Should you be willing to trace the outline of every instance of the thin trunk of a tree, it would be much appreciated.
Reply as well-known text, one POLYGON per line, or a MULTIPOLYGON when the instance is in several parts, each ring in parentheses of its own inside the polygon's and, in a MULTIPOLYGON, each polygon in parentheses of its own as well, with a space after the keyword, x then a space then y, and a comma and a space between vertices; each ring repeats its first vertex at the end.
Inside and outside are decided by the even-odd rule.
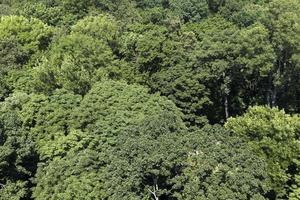
POLYGON ((271 107, 272 106, 273 86, 273 73, 270 73, 268 76, 268 82, 266 95, 267 105, 271 107))
POLYGON ((271 107, 275 107, 276 105, 277 94, 277 90, 275 86, 273 90, 272 89, 271 103, 271 107))
POLYGON ((228 101, 228 95, 225 95, 224 100, 224 104, 225 118, 228 119, 229 118, 229 114, 228 101))

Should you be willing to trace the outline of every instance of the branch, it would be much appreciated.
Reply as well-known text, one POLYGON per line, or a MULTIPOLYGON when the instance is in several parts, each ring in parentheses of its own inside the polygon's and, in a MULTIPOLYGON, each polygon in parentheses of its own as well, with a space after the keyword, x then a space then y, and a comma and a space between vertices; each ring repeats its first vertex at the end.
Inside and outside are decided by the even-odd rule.
POLYGON ((154 186, 154 191, 151 191, 149 188, 148 191, 154 196, 155 200, 159 200, 159 199, 156 195, 156 191, 154 186))

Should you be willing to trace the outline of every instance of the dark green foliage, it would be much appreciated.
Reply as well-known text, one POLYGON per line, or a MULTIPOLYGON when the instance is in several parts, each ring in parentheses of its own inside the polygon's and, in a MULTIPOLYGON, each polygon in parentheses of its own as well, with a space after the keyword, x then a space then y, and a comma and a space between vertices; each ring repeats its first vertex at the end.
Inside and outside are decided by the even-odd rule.
POLYGON ((189 152, 186 163, 186 167, 184 170, 182 176, 178 180, 183 182, 179 185, 183 186, 183 191, 178 193, 178 199, 261 199, 265 199, 263 195, 268 189, 266 184, 267 182, 266 166, 264 161, 260 159, 252 153, 242 140, 233 136, 222 128, 217 126, 213 127, 209 126, 200 131, 186 135, 184 142, 187 146, 189 152))
POLYGON ((260 98, 253 95, 258 94, 263 95, 257 89, 261 82, 271 69, 274 61, 274 53, 271 45, 267 40, 269 36, 267 30, 260 24, 256 24, 245 29, 240 30, 237 26, 220 17, 214 17, 206 20, 199 24, 189 24, 185 29, 194 32, 199 42, 195 50, 198 70, 202 70, 202 74, 208 74, 208 79, 205 84, 211 91, 210 99, 213 103, 211 107, 208 107, 207 114, 212 121, 221 121, 208 113, 217 113, 219 117, 223 115, 226 118, 231 115, 237 114, 254 101, 250 98, 255 98, 255 101, 260 102, 260 98), (237 81, 240 84, 236 85, 237 81))
POLYGON ((174 10, 174 13, 180 17, 180 18, 186 22, 193 21, 201 21, 201 20, 206 18, 209 14, 209 10, 208 5, 206 0, 189 0, 185 1, 179 0, 170 0, 169 3, 172 10, 174 10))
POLYGON ((264 199, 265 179, 264 162, 251 154, 238 139, 229 136, 219 128, 208 128, 197 133, 192 133, 185 136, 171 129, 168 121, 162 122, 167 119, 165 115, 156 121, 146 122, 137 129, 133 129, 129 132, 120 133, 115 146, 107 147, 99 153, 89 150, 75 154, 71 152, 64 158, 52 161, 46 167, 41 166, 37 176, 37 186, 34 191, 34 198, 39 199, 49 199, 80 198, 91 199, 95 198, 114 199, 124 198, 129 199, 152 199, 156 197, 160 199, 196 199, 200 197, 210 199, 217 197, 224 199, 230 198, 243 199, 250 197, 257 199, 264 199), (197 190, 197 186, 208 190, 197 190), (203 156, 194 152, 202 151, 203 156), (228 161, 223 160, 224 156, 228 157, 228 161), (231 147, 236 148, 234 152, 231 147))
POLYGON ((11 8, 9 4, 5 2, 3 3, 4 2, 0 2, 0 16, 3 16, 11 14, 11 8))
POLYGON ((184 117, 186 122, 192 125, 201 125, 206 121, 204 116, 200 112, 205 104, 209 104, 209 100, 207 97, 207 92, 206 88, 203 84, 208 73, 203 73, 195 74, 195 70, 199 73, 200 69, 193 70, 194 48, 195 48, 193 42, 197 41, 193 33, 189 32, 179 33, 168 33, 167 28, 155 25, 155 26, 148 26, 143 35, 139 32, 144 30, 139 28, 141 26, 134 27, 135 29, 131 32, 125 34, 121 51, 125 55, 128 62, 133 62, 136 64, 135 69, 135 73, 140 74, 140 76, 135 76, 136 82, 140 82, 149 86, 153 92, 159 92, 173 101, 182 110, 185 115, 184 117))
POLYGON ((16 111, 14 111, 16 104, 13 98, 8 98, 6 102, 1 103, 0 128, 0 195, 0 199, 22 199, 30 197, 30 186, 31 186, 29 178, 33 176, 35 172, 38 159, 35 149, 34 144, 30 139, 26 130, 22 128, 21 123, 16 111))
POLYGON ((7 97, 10 92, 10 85, 7 83, 6 78, 9 72, 13 70, 18 70, 25 64, 28 59, 28 54, 23 50, 21 45, 16 41, 15 37, 11 37, 11 38, 4 39, 4 38, 0 40, 0 72, 1 82, 0 84, 1 92, 0 96, 3 101, 3 98, 7 97))
POLYGON ((177 65, 171 68, 163 70, 156 74, 151 78, 152 83, 151 84, 153 90, 157 90, 174 102, 181 110, 184 114, 184 119, 191 127, 196 125, 200 126, 206 124, 207 120, 206 116, 203 116, 203 113, 205 106, 209 106, 211 103, 209 97, 208 99, 209 92, 203 83, 204 83, 207 78, 207 74, 203 74, 195 72, 188 66, 177 65))

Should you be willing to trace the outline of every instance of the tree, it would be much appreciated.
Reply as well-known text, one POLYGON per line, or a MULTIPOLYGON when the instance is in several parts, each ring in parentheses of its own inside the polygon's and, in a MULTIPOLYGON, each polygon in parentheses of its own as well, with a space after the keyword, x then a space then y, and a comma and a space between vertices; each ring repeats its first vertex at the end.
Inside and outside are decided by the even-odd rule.
POLYGON ((135 63, 134 68, 134 77, 128 80, 146 85, 151 88, 151 92, 159 92, 171 100, 181 109, 184 114, 184 121, 191 126, 202 125, 206 122, 206 118, 202 115, 203 107, 209 103, 207 96, 208 92, 203 84, 206 77, 206 73, 201 73, 199 69, 193 70, 195 47, 196 39, 193 33, 187 31, 182 32, 179 27, 173 27, 171 24, 166 27, 157 25, 147 26, 135 26, 131 32, 125 33, 122 39, 121 52, 125 57, 126 61, 135 63))
POLYGON ((39 51, 39 50, 43 50, 47 48, 51 40, 52 29, 39 20, 32 18, 28 19, 24 17, 20 16, 5 16, 0 18, 0 35, 2 39, 10 39, 14 36, 14 40, 22 46, 22 50, 27 53, 31 55, 39 51))
POLYGON ((80 20, 72 27, 72 31, 75 33, 79 33, 83 34, 88 35, 97 39, 105 42, 113 47, 113 45, 115 45, 118 35, 119 35, 118 30, 119 29, 117 21, 111 16, 107 15, 99 15, 97 16, 89 16, 80 20))
POLYGON ((30 139, 26 130, 27 129, 22 128, 22 124, 14 108, 16 105, 13 98, 8 98, 6 102, 1 102, 0 129, 0 195, 0 199, 7 199, 16 200, 28 198, 30 197, 30 188, 32 185, 30 179, 34 174, 36 169, 36 165, 38 158, 35 150, 34 143, 30 139))
POLYGON ((195 22, 200 21, 206 18, 209 14, 209 10, 208 5, 206 0, 190 0, 186 1, 176 0, 169 0, 170 8, 173 12, 183 20, 186 22, 191 22, 189 21, 195 22))
POLYGON ((0 95, 2 100, 8 96, 11 91, 11 86, 7 81, 6 79, 8 75, 8 73, 14 70, 20 70, 21 66, 25 64, 28 59, 28 54, 24 52, 21 45, 18 43, 14 37, 10 37, 12 38, 4 38, 0 40, 0 65, 1 87, 1 95, 0 95))
POLYGON ((235 3, 233 3, 232 8, 226 9, 221 13, 224 17, 238 25, 242 27, 246 27, 262 21, 262 19, 265 19, 267 15, 267 11, 268 9, 266 5, 268 4, 264 3, 255 3, 247 1, 248 2, 237 7, 235 3), (234 13, 232 13, 232 10, 234 10, 234 13))
POLYGON ((201 70, 203 74, 208 74, 205 85, 211 92, 210 99, 213 103, 206 112, 209 120, 218 122, 222 120, 222 114, 226 120, 230 115, 234 115, 245 109, 251 102, 251 96, 258 92, 256 88, 262 78, 271 70, 274 59, 274 53, 271 45, 268 41, 269 34, 265 28, 260 24, 256 24, 245 29, 240 29, 232 23, 219 16, 215 16, 207 19, 199 24, 190 24, 184 28, 186 30, 194 32, 199 41, 195 50, 194 54, 196 54, 194 68, 197 66, 198 70, 201 70), (214 116, 210 116, 210 113, 214 113, 214 116), (217 120, 215 116, 221 117, 217 120), (250 91, 250 95, 247 95, 248 91, 250 91), (239 81, 239 84, 234 84, 239 81), (219 88, 217 91, 215 88, 219 88))
POLYGON ((39 65, 35 70, 34 76, 37 84, 35 85, 36 91, 50 93, 57 88, 64 88, 77 94, 85 94, 91 87, 94 82, 101 79, 105 75, 114 77, 114 68, 118 68, 120 65, 117 61, 108 45, 104 42, 82 34, 75 33, 61 38, 51 46, 46 58, 42 59, 39 65))
POLYGON ((171 119, 163 113, 163 115, 158 117, 145 119, 143 123, 137 128, 132 127, 132 129, 122 133, 116 139, 116 145, 112 148, 107 148, 108 151, 104 151, 109 162, 103 170, 103 174, 104 180, 108 180, 110 176, 112 178, 108 181, 104 181, 103 188, 106 193, 106 198, 111 199, 127 198, 128 199, 139 199, 143 198, 148 199, 172 198, 173 184, 171 180, 176 176, 181 167, 181 161, 182 157, 178 157, 178 155, 184 155, 183 149, 178 139, 180 133, 173 129, 174 125, 171 119))
MULTIPOLYGON (((225 135, 229 134, 218 129, 206 129, 197 134, 193 133, 186 135, 186 128, 180 118, 181 114, 172 102, 163 97, 148 94, 143 87, 135 85, 129 85, 123 82, 106 81, 101 83, 94 85, 90 92, 84 97, 79 108, 74 110, 75 119, 73 127, 84 132, 83 140, 78 137, 80 143, 87 142, 82 146, 76 145, 67 150, 65 154, 43 164, 41 163, 35 180, 37 185, 34 189, 34 199, 57 199, 74 198, 97 199, 101 198, 108 199, 118 199, 122 198, 131 199, 143 199, 185 198, 179 195, 183 192, 188 194, 188 186, 184 185, 188 182, 188 169, 190 165, 189 158, 191 154, 196 149, 206 149, 207 153, 216 154, 211 148, 220 140, 219 156, 212 165, 224 158, 228 158, 227 167, 223 167, 226 174, 233 166, 243 166, 243 170, 238 170, 234 173, 232 181, 225 181, 223 186, 216 186, 223 180, 221 175, 212 179, 217 182, 212 188, 219 188, 220 192, 207 195, 216 195, 221 198, 222 196, 221 190, 231 191, 231 195, 235 197, 240 195, 239 199, 245 199, 249 196, 262 198, 265 189, 264 184, 266 178, 264 172, 264 163, 246 149, 242 142, 231 143, 234 139, 225 135), (217 131, 221 131, 220 139, 212 140, 211 138, 217 131), (243 185, 241 190, 235 181, 234 177, 242 181, 237 183, 243 185), (238 146, 238 150, 233 152, 233 146, 238 146), (228 154, 223 155, 224 149, 228 149, 228 154), (212 144, 207 146, 208 140, 212 144)), ((200 166, 206 168, 201 163, 207 163, 212 158, 208 156, 204 162, 199 162, 200 166)), ((57 141, 58 147, 62 144, 70 144, 70 142, 57 141)), ((75 134, 69 134, 70 138, 75 134)), ((198 184, 202 184, 201 180, 198 184)))
POLYGON ((65 157, 56 159, 44 165, 40 164, 36 176, 36 182, 37 186, 33 189, 33 198, 37 200, 46 200, 55 199, 59 200, 68 199, 85 199, 89 200, 102 198, 104 194, 102 188, 103 181, 101 174, 101 167, 105 161, 98 152, 90 150, 87 150, 75 153, 71 153, 65 157))
MULTIPOLYGON (((146 183, 150 185, 141 189, 143 182, 140 178, 149 179, 161 176, 162 180, 166 177, 170 176, 166 170, 170 170, 175 167, 178 159, 178 154, 173 152, 176 145, 172 144, 179 133, 187 129, 181 119, 181 114, 172 102, 163 97, 148 94, 146 89, 137 85, 129 85, 123 82, 109 81, 104 81, 93 86, 90 92, 83 99, 79 108, 74 110, 74 123, 73 127, 84 132, 83 140, 78 140, 88 142, 83 145, 83 149, 73 147, 51 161, 45 163, 45 165, 40 165, 36 180, 37 186, 34 190, 34 197, 37 199, 47 199, 80 198, 85 197, 85 199, 103 198, 114 199, 120 197, 137 198, 144 195, 150 197, 152 195, 149 191, 154 184, 146 183), (131 193, 131 188, 143 192, 142 194, 135 193, 131 193), (155 169, 160 167, 160 163, 164 164, 161 170, 155 169), (118 184, 124 181, 127 183, 123 186, 118 184), (83 184, 86 186, 77 188, 78 184, 83 184), (128 162, 124 160, 124 156, 128 156, 128 162), (169 160, 164 160, 168 156, 169 160), (56 185, 51 188, 50 185, 56 185), (73 173, 74 169, 77 173, 73 173), (171 144, 173 147, 169 148, 171 144)), ((58 147, 62 144, 70 144, 70 140, 66 142, 58 140, 54 141, 58 147)), ((74 134, 69 133, 67 137, 70 139, 74 134)))
POLYGON ((0 97, 2 100, 10 94, 14 88, 14 82, 12 83, 9 81, 11 74, 17 73, 23 70, 25 65, 29 64, 31 59, 39 56, 33 56, 46 49, 51 40, 52 34, 52 29, 38 20, 33 18, 29 19, 19 16, 6 16, 0 18, 0 61, 1 93, 0 97))
POLYGON ((294 161, 296 165, 295 176, 294 181, 291 186, 291 191, 289 195, 289 199, 292 200, 296 200, 300 198, 300 174, 299 176, 300 172, 300 163, 299 159, 298 159, 294 161))
POLYGON ((208 77, 207 74, 200 71, 194 71, 190 65, 184 65, 184 63, 181 63, 174 66, 162 70, 152 76, 150 85, 153 91, 159 91, 162 95, 166 96, 176 104, 181 110, 184 114, 184 120, 190 128, 197 126, 204 126, 207 122, 207 118, 203 113, 206 107, 212 103, 209 98, 209 91, 204 84, 208 77))
POLYGON ((249 109, 243 116, 235 118, 230 118, 225 125, 226 128, 233 131, 237 135, 246 139, 255 153, 267 161, 268 165, 268 173, 271 178, 271 186, 274 193, 270 193, 270 198, 283 198, 287 196, 287 194, 290 182, 294 182, 295 175, 293 171, 295 167, 295 161, 297 161, 300 149, 299 140, 299 135, 300 125, 299 116, 286 114, 284 111, 277 108, 273 108, 258 106, 256 106, 249 109))
POLYGON ((113 140, 117 134, 126 130, 131 126, 136 126, 147 117, 159 115, 162 111, 173 113, 174 126, 181 129, 185 127, 181 120, 181 114, 172 102, 167 100, 166 98, 161 97, 157 94, 153 95, 148 94, 148 90, 141 86, 133 84, 134 85, 128 85, 124 82, 108 80, 96 84, 82 100, 81 105, 75 111, 77 118, 75 121, 77 124, 76 128, 89 132, 103 135, 109 137, 105 140, 109 140, 111 136, 113 140))
POLYGON ((207 126, 200 130, 188 134, 184 137, 183 142, 186 146, 187 155, 184 169, 180 176, 175 179, 181 183, 176 185, 183 190, 175 194, 178 199, 186 199, 190 200, 201 199, 264 199, 264 195, 268 190, 267 184, 268 178, 266 171, 266 165, 265 161, 257 156, 255 156, 245 144, 243 140, 238 137, 231 135, 232 134, 219 126, 207 126))
POLYGON ((121 39, 122 43, 121 44, 121 52, 124 56, 127 61, 135 63, 136 72, 141 74, 147 77, 161 69, 165 65, 164 60, 165 56, 163 52, 162 53, 163 43, 167 40, 166 36, 168 31, 166 27, 158 25, 147 25, 145 26, 141 24, 137 24, 130 27, 129 31, 126 32, 121 39))
POLYGON ((166 0, 135 0, 136 3, 138 7, 145 9, 148 8, 159 7, 166 6, 168 5, 168 1, 166 0))
POLYGON ((74 119, 73 114, 73 109, 79 106, 81 101, 81 95, 74 95, 74 94, 64 90, 57 90, 51 96, 39 95, 31 95, 28 100, 22 103, 21 111, 20 109, 19 114, 22 121, 23 127, 25 127, 30 131, 29 134, 30 138, 35 142, 41 160, 53 159, 54 157, 63 156, 66 152, 68 148, 66 144, 74 139, 76 142, 76 137, 81 137, 79 132, 77 132, 71 128, 72 120, 74 119), (65 139, 69 139, 70 140, 64 143, 65 139))
POLYGON ((19 15, 25 16, 25 17, 29 18, 33 17, 38 19, 49 25, 54 26, 60 26, 72 24, 72 15, 65 12, 62 6, 53 5, 49 5, 45 2, 41 1, 29 1, 25 2, 21 2, 21 3, 14 6, 14 12, 19 15))
MULTIPOLYGON (((299 69, 297 66, 297 59, 294 59, 299 52, 300 34, 299 16, 300 6, 298 1, 292 0, 286 1, 278 0, 274 0, 267 5, 268 11, 264 19, 263 17, 262 22, 267 27, 270 32, 270 41, 276 53, 276 60, 272 69, 269 74, 268 85, 268 93, 267 104, 271 106, 279 106, 290 110, 286 103, 287 101, 296 107, 298 107, 298 101, 296 100, 299 95, 299 90, 293 88, 299 84, 298 79, 299 69), (291 88, 292 93, 286 92, 287 88, 291 88)), ((294 108, 291 109, 293 112, 294 108)))

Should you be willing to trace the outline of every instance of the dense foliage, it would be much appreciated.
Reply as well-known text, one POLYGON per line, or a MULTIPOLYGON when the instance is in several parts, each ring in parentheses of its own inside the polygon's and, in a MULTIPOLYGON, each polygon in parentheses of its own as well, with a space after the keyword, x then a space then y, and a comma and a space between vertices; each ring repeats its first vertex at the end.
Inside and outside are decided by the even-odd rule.
POLYGON ((0 3, 0 200, 39 200, 94 199, 117 200, 121 199, 138 200, 197 200, 201 199, 218 200, 236 199, 240 200, 287 199, 300 200, 300 4, 298 0, 3 0, 0 3))

